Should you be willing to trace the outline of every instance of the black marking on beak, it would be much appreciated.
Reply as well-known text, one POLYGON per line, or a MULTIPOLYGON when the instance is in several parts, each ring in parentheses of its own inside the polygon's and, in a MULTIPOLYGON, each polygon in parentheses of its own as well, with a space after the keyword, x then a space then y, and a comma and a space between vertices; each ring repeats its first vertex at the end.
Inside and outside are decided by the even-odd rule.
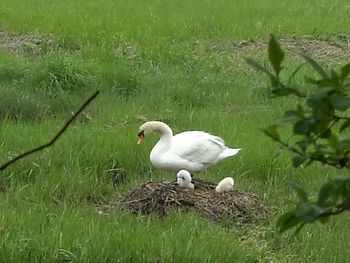
POLYGON ((139 131, 137 135, 138 136, 144 136, 144 130, 140 131, 139 131))

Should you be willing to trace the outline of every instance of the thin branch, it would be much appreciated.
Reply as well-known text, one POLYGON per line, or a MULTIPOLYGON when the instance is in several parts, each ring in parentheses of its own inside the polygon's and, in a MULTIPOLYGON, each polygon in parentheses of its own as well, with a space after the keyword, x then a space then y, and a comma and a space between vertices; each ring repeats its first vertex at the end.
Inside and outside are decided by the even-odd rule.
POLYGON ((0 171, 1 171, 5 170, 8 166, 26 156, 39 151, 54 144, 59 137, 65 132, 68 127, 76 118, 87 106, 93 100, 94 100, 99 93, 99 91, 97 91, 79 108, 65 124, 53 138, 52 140, 47 143, 30 150, 19 155, 0 166, 0 171))
POLYGON ((340 120, 338 119, 333 119, 327 128, 316 136, 309 141, 310 143, 314 143, 315 142, 319 139, 329 130, 340 120))
POLYGON ((350 118, 350 117, 342 116, 334 115, 330 116, 337 120, 349 120, 350 118))
POLYGON ((318 158, 312 156, 304 153, 284 142, 279 139, 275 138, 273 138, 270 136, 271 138, 279 143, 290 151, 295 153, 301 156, 305 157, 314 161, 317 161, 323 163, 323 164, 327 164, 340 169, 341 168, 342 168, 337 162, 333 162, 326 160, 322 160, 318 158))
POLYGON ((322 214, 317 217, 325 217, 337 215, 349 210, 350 210, 350 206, 348 205, 340 204, 335 207, 337 209, 329 211, 328 211, 321 213, 322 214))
POLYGON ((287 84, 289 86, 291 85, 291 81, 292 81, 294 77, 299 71, 306 63, 306 61, 302 63, 297 67, 289 78, 287 84))
POLYGON ((320 217, 325 217, 332 216, 340 214, 348 209, 344 209, 340 208, 334 211, 329 211, 321 213, 322 214, 318 216, 320 217))

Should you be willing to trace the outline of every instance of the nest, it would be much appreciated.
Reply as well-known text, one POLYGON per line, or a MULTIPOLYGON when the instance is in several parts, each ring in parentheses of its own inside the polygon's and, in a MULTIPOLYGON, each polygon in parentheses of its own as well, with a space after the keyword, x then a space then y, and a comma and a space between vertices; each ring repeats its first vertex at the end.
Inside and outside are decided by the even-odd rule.
POLYGON ((241 225, 261 222, 261 220, 267 217, 269 210, 267 206, 254 194, 235 189, 231 191, 223 193, 217 193, 215 190, 216 184, 200 180, 192 180, 195 186, 195 190, 181 188, 175 183, 167 184, 159 182, 147 182, 123 195, 116 201, 108 205, 102 206, 98 208, 100 213, 109 213, 110 209, 117 208, 127 209, 131 212, 145 214, 156 213, 162 216, 166 216, 169 211, 176 209, 184 211, 194 211, 198 213, 202 216, 211 220, 217 223, 226 223, 230 225, 241 225))

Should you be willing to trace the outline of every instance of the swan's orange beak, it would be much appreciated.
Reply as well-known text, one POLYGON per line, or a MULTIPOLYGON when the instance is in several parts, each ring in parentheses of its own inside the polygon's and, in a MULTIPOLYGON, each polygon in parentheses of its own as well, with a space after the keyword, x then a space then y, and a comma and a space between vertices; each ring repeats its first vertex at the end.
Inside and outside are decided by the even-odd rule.
POLYGON ((140 144, 144 139, 144 134, 139 134, 137 137, 137 144, 140 144))

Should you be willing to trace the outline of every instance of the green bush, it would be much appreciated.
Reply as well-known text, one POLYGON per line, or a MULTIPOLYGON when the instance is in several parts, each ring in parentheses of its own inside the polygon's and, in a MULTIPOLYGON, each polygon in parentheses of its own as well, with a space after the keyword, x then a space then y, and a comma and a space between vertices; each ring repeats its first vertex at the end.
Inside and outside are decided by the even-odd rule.
MULTIPOLYGON (((305 63, 296 68, 287 81, 282 78, 280 73, 283 69, 284 52, 272 34, 268 48, 268 55, 273 71, 250 59, 246 61, 259 71, 268 75, 271 81, 271 93, 277 97, 295 96, 299 99, 295 109, 287 110, 279 121, 264 130, 265 134, 277 142, 283 147, 293 153, 292 163, 296 167, 303 165, 309 165, 315 162, 346 170, 350 169, 350 141, 349 137, 350 121, 349 111, 350 105, 350 63, 341 67, 339 71, 332 69, 327 71, 317 62, 305 54, 300 54, 317 74, 318 78, 306 77, 303 89, 293 83, 293 78, 305 63), (291 125, 294 139, 288 141, 278 128, 287 124, 291 125)), ((350 176, 342 174, 327 181, 320 189, 316 199, 309 197, 309 193, 296 183, 292 184, 300 200, 294 210, 284 214, 278 222, 281 232, 295 226, 299 226, 298 230, 307 223, 312 223, 318 220, 324 222, 331 216, 350 210, 350 176)))

